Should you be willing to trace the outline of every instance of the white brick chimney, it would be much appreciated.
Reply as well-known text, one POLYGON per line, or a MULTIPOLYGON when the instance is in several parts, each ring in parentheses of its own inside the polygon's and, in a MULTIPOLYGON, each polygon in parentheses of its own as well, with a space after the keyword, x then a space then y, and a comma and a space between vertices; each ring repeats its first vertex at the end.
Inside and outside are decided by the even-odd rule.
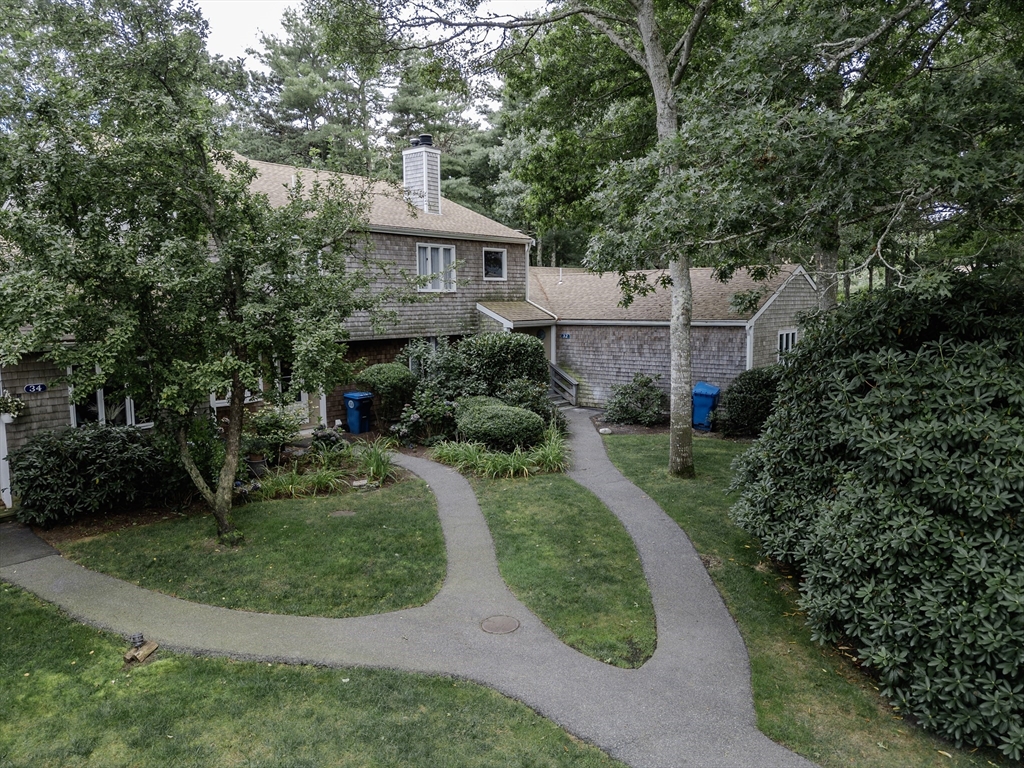
POLYGON ((403 184, 406 196, 410 203, 428 213, 441 214, 440 173, 440 150, 433 146, 431 134, 422 134, 412 140, 412 146, 403 151, 403 184))

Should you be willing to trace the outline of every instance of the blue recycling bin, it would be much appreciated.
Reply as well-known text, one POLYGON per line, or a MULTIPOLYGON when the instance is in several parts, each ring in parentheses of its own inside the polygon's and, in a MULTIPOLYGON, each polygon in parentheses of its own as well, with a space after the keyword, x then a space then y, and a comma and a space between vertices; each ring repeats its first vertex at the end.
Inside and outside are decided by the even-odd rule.
POLYGON ((367 392, 351 392, 344 394, 346 410, 348 431, 354 434, 361 434, 369 431, 373 393, 367 392))
POLYGON ((692 427, 704 431, 711 431, 711 414, 717 403, 721 389, 704 382, 698 382, 694 388, 692 398, 693 407, 692 412, 692 427))

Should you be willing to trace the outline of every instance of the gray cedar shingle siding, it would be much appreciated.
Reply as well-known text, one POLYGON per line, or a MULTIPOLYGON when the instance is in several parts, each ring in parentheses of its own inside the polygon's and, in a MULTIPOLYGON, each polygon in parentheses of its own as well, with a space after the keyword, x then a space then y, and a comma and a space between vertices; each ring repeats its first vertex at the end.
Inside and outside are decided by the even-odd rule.
MULTIPOLYGON (((637 372, 651 376, 660 375, 659 387, 668 393, 670 381, 670 334, 668 326, 596 326, 559 324, 558 329, 558 364, 571 370, 580 381, 579 405, 594 407, 603 406, 611 395, 613 387, 629 383, 637 372)), ((694 327, 691 331, 692 368, 693 382, 702 381, 724 389, 745 368, 746 350, 746 333, 743 327, 694 327)))
POLYGON ((6 425, 7 442, 8 450, 13 450, 23 445, 31 435, 41 430, 54 429, 70 425, 70 410, 67 384, 53 382, 66 372, 57 368, 51 363, 42 361, 36 356, 25 357, 17 366, 3 368, 0 372, 2 387, 14 395, 20 396, 28 408, 12 423, 6 425), (42 383, 48 386, 47 392, 28 394, 24 392, 25 385, 42 383))
POLYGON ((702 381, 725 390, 735 377, 746 369, 746 330, 742 327, 691 327, 692 384, 702 381))
POLYGON ((367 312, 356 312, 347 323, 352 340, 407 338, 472 334, 478 331, 481 315, 476 309, 476 303, 487 301, 520 301, 525 299, 526 271, 526 245, 488 242, 481 240, 463 240, 447 239, 443 236, 409 236, 379 233, 372 233, 372 240, 375 257, 388 263, 390 269, 396 273, 401 269, 414 276, 417 271, 416 244, 452 245, 456 248, 457 284, 455 292, 412 292, 417 299, 412 303, 394 307, 398 320, 374 335, 367 312), (483 281, 483 255, 485 248, 505 248, 507 277, 505 281, 483 281))
POLYGON ((814 290, 804 277, 799 275, 786 285, 775 299, 756 320, 754 326, 753 359, 753 367, 762 367, 776 363, 778 359, 778 335, 781 330, 798 329, 799 324, 797 319, 800 314, 817 307, 817 298, 814 290))
POLYGON ((602 406, 611 395, 613 386, 628 383, 638 371, 651 376, 660 374, 659 386, 668 392, 670 377, 669 362, 670 358, 669 327, 629 326, 594 326, 559 324, 557 346, 559 366, 571 369, 580 381, 577 404, 591 407, 602 406))

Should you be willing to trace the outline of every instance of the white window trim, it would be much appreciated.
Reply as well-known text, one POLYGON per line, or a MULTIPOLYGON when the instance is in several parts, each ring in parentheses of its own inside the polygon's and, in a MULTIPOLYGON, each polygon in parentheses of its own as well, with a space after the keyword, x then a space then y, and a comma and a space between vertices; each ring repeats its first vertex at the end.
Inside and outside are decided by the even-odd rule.
MULTIPOLYGON (((141 429, 149 429, 154 427, 155 423, 151 421, 136 424, 135 403, 131 397, 125 395, 125 423, 129 426, 135 426, 141 429)), ((98 424, 106 424, 105 392, 103 387, 96 389, 98 424)), ((69 384, 68 389, 68 399, 70 414, 70 423, 73 428, 79 428, 76 409, 73 398, 74 387, 69 384)), ((96 373, 103 373, 98 364, 95 368, 96 373)), ((68 368, 68 376, 73 372, 68 368)))
POLYGON ((482 255, 483 277, 484 281, 507 281, 507 249, 491 248, 483 248, 482 255), (500 253, 502 261, 502 277, 488 277, 486 273, 486 257, 487 253, 500 253))
POLYGON ((421 242, 416 244, 416 257, 417 275, 421 278, 437 275, 440 286, 435 288, 428 284, 417 288, 419 292, 442 293, 456 292, 457 279, 456 268, 456 247, 450 244, 432 243, 425 243, 421 242), (451 266, 449 270, 450 278, 446 279, 443 270, 424 274, 421 270, 420 250, 424 248, 428 249, 433 248, 442 249, 441 258, 443 268, 443 249, 449 249, 451 253, 451 266))
MULTIPOLYGON (((246 390, 244 400, 245 404, 250 404, 264 401, 263 400, 264 383, 261 376, 258 380, 258 389, 256 393, 246 390)), ((230 392, 222 399, 217 397, 217 393, 211 393, 210 398, 210 404, 213 409, 226 407, 230 405, 230 392)))
POLYGON ((777 360, 781 361, 784 355, 792 351, 799 339, 798 328, 788 328, 779 331, 778 335, 777 360))

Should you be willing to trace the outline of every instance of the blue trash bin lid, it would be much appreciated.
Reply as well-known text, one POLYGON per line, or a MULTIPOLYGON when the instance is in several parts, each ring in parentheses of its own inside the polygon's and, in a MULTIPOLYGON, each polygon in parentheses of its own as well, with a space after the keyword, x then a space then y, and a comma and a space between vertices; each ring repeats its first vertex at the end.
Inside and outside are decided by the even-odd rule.
POLYGON ((716 396, 721 392, 720 388, 703 382, 697 382, 692 393, 695 395, 703 395, 716 396))

